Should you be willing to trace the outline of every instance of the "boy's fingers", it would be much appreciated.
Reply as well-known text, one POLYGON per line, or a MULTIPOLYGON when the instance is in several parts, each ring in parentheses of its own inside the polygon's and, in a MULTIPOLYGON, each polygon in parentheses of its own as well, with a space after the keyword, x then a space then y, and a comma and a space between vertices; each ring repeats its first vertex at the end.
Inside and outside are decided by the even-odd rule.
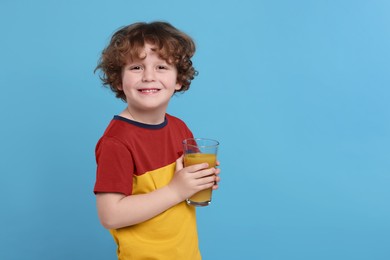
POLYGON ((189 166, 188 167, 189 172, 195 172, 208 168, 208 163, 199 163, 201 164, 197 164, 189 166))
POLYGON ((199 170, 201 171, 195 172, 193 173, 193 177, 196 179, 201 179, 206 178, 210 176, 213 176, 214 179, 216 175, 215 174, 215 169, 213 168, 208 168, 210 169, 199 170))
POLYGON ((179 157, 176 161, 176 171, 178 171, 182 169, 183 169, 183 160, 184 156, 183 155, 179 157))

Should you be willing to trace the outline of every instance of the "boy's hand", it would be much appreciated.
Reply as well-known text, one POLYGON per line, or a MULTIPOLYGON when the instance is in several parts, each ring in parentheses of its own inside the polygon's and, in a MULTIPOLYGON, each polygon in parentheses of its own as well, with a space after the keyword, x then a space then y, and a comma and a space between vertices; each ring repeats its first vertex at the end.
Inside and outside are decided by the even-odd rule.
MULTIPOLYGON (((214 168, 208 169, 208 163, 203 163, 184 167, 183 162, 184 155, 176 160, 176 168, 175 173, 171 181, 168 185, 172 191, 174 191, 180 200, 180 202, 190 197, 197 192, 205 189, 210 188, 217 189, 218 187, 220 169, 214 168)), ((219 162, 216 163, 219 165, 219 162)))
MULTIPOLYGON (((216 177, 216 178, 213 188, 212 186, 213 190, 219 189, 217 188, 219 187, 218 184, 220 182, 220 178, 219 173, 220 175, 220 169, 218 168, 216 168, 216 173, 215 171, 216 177)), ((216 164, 217 167, 218 165, 219 167, 220 163, 217 159, 216 164)))

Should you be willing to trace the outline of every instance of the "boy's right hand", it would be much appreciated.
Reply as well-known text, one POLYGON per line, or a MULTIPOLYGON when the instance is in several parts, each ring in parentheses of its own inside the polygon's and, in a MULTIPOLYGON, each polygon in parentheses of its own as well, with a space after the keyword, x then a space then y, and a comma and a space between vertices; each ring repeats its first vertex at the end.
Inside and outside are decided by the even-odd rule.
POLYGON ((213 167, 208 169, 209 165, 207 163, 203 163, 184 167, 183 162, 184 155, 176 160, 176 169, 173 177, 168 186, 171 190, 175 192, 181 202, 190 197, 194 194, 202 190, 213 187, 217 180, 217 176, 220 170, 213 167))

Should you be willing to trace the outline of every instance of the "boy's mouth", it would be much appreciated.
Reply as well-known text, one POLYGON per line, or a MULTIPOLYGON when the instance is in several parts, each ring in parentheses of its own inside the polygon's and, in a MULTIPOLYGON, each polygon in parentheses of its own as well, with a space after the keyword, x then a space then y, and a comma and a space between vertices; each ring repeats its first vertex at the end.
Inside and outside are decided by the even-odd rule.
POLYGON ((158 93, 156 92, 160 91, 160 89, 154 88, 150 88, 148 89, 140 89, 137 91, 144 93, 148 94, 148 93, 152 94, 153 93, 158 93))

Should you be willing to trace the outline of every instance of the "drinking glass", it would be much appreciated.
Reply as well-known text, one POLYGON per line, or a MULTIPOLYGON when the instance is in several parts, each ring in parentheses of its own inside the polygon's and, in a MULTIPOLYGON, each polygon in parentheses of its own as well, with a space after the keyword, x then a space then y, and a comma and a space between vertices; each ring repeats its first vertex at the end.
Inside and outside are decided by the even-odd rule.
MULTIPOLYGON (((218 141, 212 139, 202 138, 191 138, 183 140, 184 162, 185 167, 192 165, 208 162, 209 168, 216 166, 217 157, 217 153, 219 145, 218 141)), ((202 190, 198 192, 186 200, 188 205, 197 206, 207 206, 210 204, 212 196, 212 188, 207 188, 209 189, 202 190)))

